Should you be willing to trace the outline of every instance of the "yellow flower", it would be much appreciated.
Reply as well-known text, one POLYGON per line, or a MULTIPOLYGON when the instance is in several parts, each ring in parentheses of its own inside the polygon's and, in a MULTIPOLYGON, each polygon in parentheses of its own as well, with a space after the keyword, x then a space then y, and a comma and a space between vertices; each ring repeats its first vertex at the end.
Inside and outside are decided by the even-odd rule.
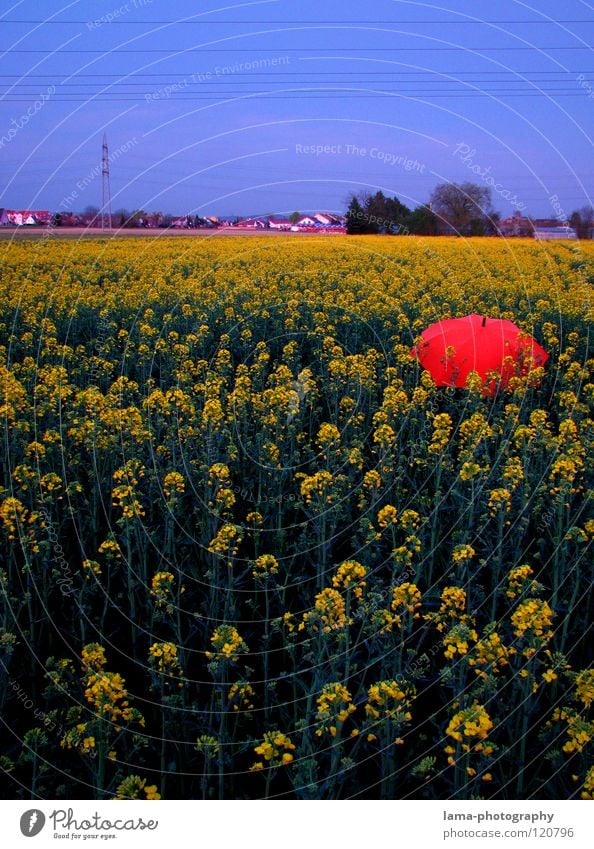
POLYGON ((157 800, 162 799, 160 795, 157 791, 157 785, 146 785, 144 788, 147 800, 157 800))
POLYGON ((306 504, 310 506, 317 500, 330 504, 332 501, 332 497, 328 491, 333 481, 333 476, 328 472, 323 470, 311 476, 305 476, 300 485, 300 491, 305 500, 306 504))
POLYGON ((387 505, 379 511, 377 519, 378 525, 381 529, 385 529, 390 526, 393 526, 397 524, 397 509, 391 505, 387 505))
POLYGON ((549 669, 544 672, 542 676, 545 681, 549 683, 551 683, 555 680, 556 680, 558 676, 556 674, 553 669, 549 669))
POLYGON ((576 693, 577 697, 585 707, 589 708, 594 700, 594 669, 589 669, 581 672, 577 675, 576 682, 576 693))
POLYGON ((459 742, 461 742, 466 739, 478 738, 478 740, 485 740, 493 726, 492 722, 489 715, 484 707, 475 701, 472 706, 461 711, 455 714, 450 721, 446 729, 446 734, 459 742))
POLYGON ((476 552, 472 546, 466 544, 464 545, 457 545, 454 549, 452 556, 453 561, 456 563, 470 561, 474 557, 476 552))
POLYGON ((345 686, 337 682, 324 685, 320 695, 317 700, 317 712, 316 717, 321 726, 316 731, 316 735, 320 736, 325 732, 335 737, 338 731, 349 716, 357 710, 352 701, 351 694, 345 686))
POLYGON ((306 613, 300 626, 301 631, 306 626, 315 632, 320 630, 325 633, 342 629, 347 626, 346 607, 344 599, 338 590, 331 588, 326 588, 316 595, 314 609, 306 613))
POLYGON ((419 617, 417 611, 421 606, 421 593, 415 583, 405 582, 393 588, 391 610, 399 614, 405 611, 414 615, 415 619, 419 617))
POLYGON ((428 446, 428 452, 431 454, 441 454, 447 446, 452 432, 452 420, 449 414, 445 413, 441 413, 436 415, 433 420, 433 432, 431 440, 428 446))
POLYGON ((510 657, 515 653, 515 648, 507 648, 503 643, 499 634, 495 632, 491 632, 477 642, 475 647, 468 659, 468 662, 471 667, 476 667, 475 672, 480 677, 485 678, 488 672, 492 674, 497 674, 503 667, 508 665, 510 657))
MULTIPOLYGON (((263 742, 253 749, 255 753, 262 756, 267 765, 273 767, 277 767, 283 765, 287 765, 293 761, 294 757, 292 753, 296 747, 288 736, 281 732, 277 731, 265 732, 263 742)), ((263 769, 264 764, 261 760, 252 765, 251 770, 255 771, 263 769)))
POLYGON ((370 490, 375 489, 379 489, 381 486, 381 478, 379 474, 376 470, 371 470, 364 475, 363 484, 364 489, 370 490))
POLYGON ((272 555, 268 554, 260 555, 257 559, 256 559, 252 573, 254 577, 264 579, 276 574, 280 568, 277 559, 272 555))
POLYGON ((586 774, 583 785, 581 796, 582 799, 590 800, 594 800, 594 766, 591 766, 586 774))
POLYGON ((172 499, 178 494, 183 494, 185 490, 185 481, 182 475, 177 472, 170 472, 165 475, 163 482, 163 490, 168 499, 172 499))
MULTIPOLYGON (((240 543, 243 537, 239 528, 232 524, 226 523, 219 530, 216 535, 209 543, 208 549, 212 554, 223 555, 233 557, 237 554, 240 543)), ((232 562, 230 559, 227 564, 232 567, 232 562)))
POLYGON ((521 603, 512 615, 511 620, 515 630, 514 633, 521 638, 528 637, 537 638, 541 641, 546 641, 551 638, 553 633, 551 627, 554 614, 552 610, 546 601, 539 599, 531 598, 521 603))
POLYGON ((502 512, 509 513, 511 509, 511 494, 509 490, 505 488, 499 488, 491 491, 488 505, 491 515, 494 516, 501 510, 502 512))
POLYGON ((223 625, 216 628, 211 639, 211 642, 216 652, 205 652, 206 658, 218 662, 228 660, 232 662, 237 662, 239 655, 249 652, 248 646, 235 628, 229 625, 223 625))
POLYGON ((323 423, 320 427, 317 438, 318 445, 323 449, 338 446, 340 439, 340 433, 337 427, 328 423, 323 423))
POLYGON ((247 682, 236 682, 230 688, 228 696, 228 701, 233 704, 233 709, 236 713, 240 710, 247 711, 254 708, 253 698, 254 696, 254 691, 251 685, 247 682))
POLYGON ((152 667, 158 672, 166 676, 177 679, 181 677, 183 672, 178 659, 178 650, 176 645, 170 642, 160 643, 156 642, 151 645, 149 649, 149 661, 152 667))
POLYGON ((361 599, 363 590, 366 585, 364 579, 367 573, 366 569, 358 561, 350 560, 341 564, 332 580, 333 587, 338 589, 351 590, 357 599, 361 599))

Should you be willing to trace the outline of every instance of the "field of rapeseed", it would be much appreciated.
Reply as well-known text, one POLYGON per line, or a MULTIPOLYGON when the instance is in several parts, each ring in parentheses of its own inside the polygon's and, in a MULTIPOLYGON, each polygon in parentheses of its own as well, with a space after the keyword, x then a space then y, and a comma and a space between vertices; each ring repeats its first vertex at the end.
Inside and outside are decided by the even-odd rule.
POLYGON ((591 629, 594 520, 591 509, 594 364, 591 349, 593 244, 364 237, 279 238, 21 243, 1 246, 0 293, 2 468, 0 483, 0 679, 0 774, 4 798, 593 798, 594 794, 594 678, 591 629), (421 330, 438 319, 473 312, 512 319, 551 354, 547 365, 487 398, 471 378, 466 389, 437 388, 409 352, 421 330))

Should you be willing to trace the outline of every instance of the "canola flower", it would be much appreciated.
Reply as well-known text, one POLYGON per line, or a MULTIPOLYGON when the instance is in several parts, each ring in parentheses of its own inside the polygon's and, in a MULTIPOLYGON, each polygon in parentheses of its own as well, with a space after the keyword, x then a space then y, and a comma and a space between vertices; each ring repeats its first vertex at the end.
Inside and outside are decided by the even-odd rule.
POLYGON ((368 690, 365 711, 370 720, 374 721, 374 726, 387 719, 396 724, 398 728, 402 725, 412 720, 412 714, 410 710, 411 703, 416 693, 414 686, 404 687, 394 680, 386 680, 371 685, 368 690))
POLYGON ((236 628, 230 625, 223 625, 215 629, 210 641, 215 650, 214 652, 208 650, 205 654, 208 659, 218 661, 226 661, 237 662, 240 655, 248 652, 248 646, 238 632, 236 628))
POLYGON ((514 627, 514 632, 518 638, 533 637, 538 638, 540 642, 545 642, 553 636, 552 627, 554 612, 545 600, 534 598, 530 598, 520 603, 512 615, 511 620, 514 627))
POLYGON ((479 741, 485 740, 488 736, 493 727, 493 723, 488 713, 484 707, 475 701, 472 706, 464 709, 456 713, 451 719, 446 729, 446 734, 451 737, 457 742, 462 744, 469 748, 469 742, 475 739, 479 741))
POLYGON ((255 578, 264 579, 268 578, 277 574, 279 570, 279 564, 275 556, 270 554, 262 554, 255 561, 252 573, 255 578))
POLYGON ((171 605, 172 599, 173 586, 175 579, 173 573, 166 571, 155 573, 151 581, 151 588, 150 593, 154 600, 157 607, 160 608, 171 605))
POLYGON ((288 736, 278 731, 265 732, 263 742, 254 749, 255 754, 264 758, 264 761, 257 761, 250 767, 251 771, 258 771, 264 768, 265 765, 271 767, 277 767, 290 764, 294 758, 293 752, 297 749, 294 744, 288 736))
POLYGON ((367 572, 364 566, 356 560, 346 561, 339 566, 335 576, 333 576, 332 581, 333 587, 337 589, 343 589, 347 591, 351 591, 354 597, 361 600, 366 583, 363 579, 366 577, 367 572))
POLYGON ((341 631, 349 624, 346 613, 346 604, 343 596, 337 589, 327 588, 316 594, 314 608, 303 615, 303 620, 299 625, 299 631, 307 627, 314 632, 320 631, 324 633, 329 633, 333 631, 341 631))
POLYGON ((391 610, 396 614, 391 620, 391 624, 401 625, 402 621, 402 617, 405 613, 411 614, 413 619, 420 619, 421 600, 422 596, 420 591, 416 584, 408 582, 405 582, 395 587, 392 592, 391 610))
POLYGON ((320 726, 315 732, 317 736, 322 736, 325 732, 335 737, 349 717, 356 711, 356 707, 352 702, 351 694, 345 686, 339 683, 331 683, 324 686, 320 695, 317 699, 317 712, 316 717, 320 726))
POLYGON ((147 785, 147 779, 140 778, 138 775, 131 775, 121 781, 116 789, 115 800, 136 800, 140 799, 149 800, 158 800, 162 798, 158 792, 157 785, 147 785))
POLYGON ((369 793, 370 777, 383 799, 413 790, 421 798, 465 797, 475 779, 482 795, 518 795, 592 794, 589 762, 594 694, 585 639, 590 623, 586 557, 594 532, 587 508, 591 487, 594 362, 586 340, 594 313, 591 295, 592 244, 560 244, 474 239, 471 252, 462 240, 365 237, 254 238, 173 240, 78 242, 6 243, 0 289, 0 406, 5 450, 0 481, 0 531, 4 554, 0 580, 0 656, 9 676, 3 718, 16 732, 0 758, 2 769, 40 796, 50 796, 56 780, 72 793, 83 779, 105 796, 128 780, 128 797, 245 798, 262 794, 249 770, 254 760, 265 770, 266 795, 341 798, 369 793), (507 362, 512 379, 487 399, 477 375, 470 375, 465 391, 439 387, 409 353, 415 338, 429 323, 470 312, 513 320, 547 347, 551 358, 543 370, 507 362), (443 771, 420 737, 439 738, 452 720, 445 751, 458 768, 443 771), (144 700, 141 718, 132 696, 160 687, 165 698, 144 700), (44 693, 43 715, 22 707, 33 694, 44 693), (395 772, 389 760, 405 739, 407 757, 395 772), (279 753, 270 761, 252 750, 267 742, 279 753), (290 739, 297 752, 263 736, 270 733, 290 739), (542 760, 555 768, 535 773, 524 766, 542 760), (493 737, 503 743, 492 765, 493 737), (40 663, 26 663, 29 644, 40 663), (61 632, 47 625, 47 609, 61 632))
MULTIPOLYGON (((178 649, 176 645, 170 642, 160 643, 155 642, 149 648, 149 663, 154 667, 156 671, 168 677, 179 678, 183 673, 178 657, 178 649)), ((181 681, 179 686, 182 686, 181 681)))
MULTIPOLYGON (((492 631, 477 641, 468 659, 468 663, 479 677, 486 678, 488 674, 497 674, 509 665, 510 659, 517 651, 513 646, 508 647, 504 644, 500 635, 496 631, 492 631)), ((476 639, 476 631, 474 638, 476 639)))

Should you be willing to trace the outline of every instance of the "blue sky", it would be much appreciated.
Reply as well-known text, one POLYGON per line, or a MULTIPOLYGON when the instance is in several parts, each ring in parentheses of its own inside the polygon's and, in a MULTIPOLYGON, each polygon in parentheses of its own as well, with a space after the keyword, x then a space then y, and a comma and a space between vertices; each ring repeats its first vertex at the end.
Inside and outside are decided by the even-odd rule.
POLYGON ((206 214, 284 214, 292 211, 343 210, 352 192, 381 190, 412 207, 427 201, 437 182, 469 180, 492 187, 493 207, 506 216, 517 210, 551 218, 592 203, 592 135, 594 108, 593 10, 582 0, 525 2, 470 0, 429 3, 380 0, 368 6, 359 2, 269 0, 244 3, 189 2, 185 0, 90 0, 36 3, 7 0, 0 13, 0 207, 75 210, 101 203, 100 155, 103 132, 107 133, 111 157, 112 207, 206 214))

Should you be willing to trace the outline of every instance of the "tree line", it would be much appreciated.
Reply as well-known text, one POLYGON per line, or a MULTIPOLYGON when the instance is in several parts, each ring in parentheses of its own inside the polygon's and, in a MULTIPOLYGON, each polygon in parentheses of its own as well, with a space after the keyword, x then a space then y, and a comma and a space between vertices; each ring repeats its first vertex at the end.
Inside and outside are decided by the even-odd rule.
MULTIPOLYGON (((444 232, 467 236, 493 235, 497 233, 500 216, 493 208, 490 188, 468 182, 439 184, 432 193, 429 202, 421 205, 412 210, 396 198, 386 197, 381 190, 373 194, 363 192, 351 197, 346 215, 348 234, 374 234, 381 233, 392 234, 437 235, 444 232)), ((585 207, 581 210, 573 212, 569 219, 569 225, 575 229, 579 238, 590 238, 594 222, 594 212, 591 207, 585 207)))

